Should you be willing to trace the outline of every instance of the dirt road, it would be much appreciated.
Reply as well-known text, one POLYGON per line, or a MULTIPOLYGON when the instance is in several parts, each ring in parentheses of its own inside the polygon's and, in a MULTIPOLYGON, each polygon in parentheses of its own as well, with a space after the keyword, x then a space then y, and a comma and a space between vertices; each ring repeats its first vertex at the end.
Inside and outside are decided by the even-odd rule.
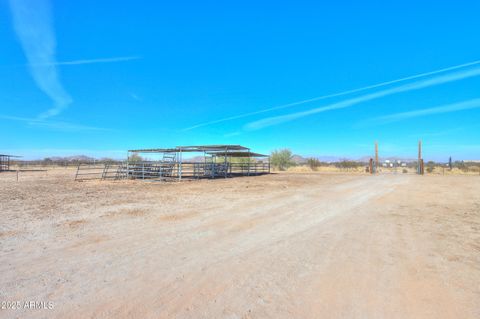
POLYGON ((0 301, 52 301, 54 309, 36 310, 32 309, 0 310, 0 317, 124 318, 480 318, 480 178, 473 176, 356 175, 284 174, 223 180, 159 184, 136 182, 99 182, 73 183, 68 176, 59 173, 12 183, 0 178, 0 301))

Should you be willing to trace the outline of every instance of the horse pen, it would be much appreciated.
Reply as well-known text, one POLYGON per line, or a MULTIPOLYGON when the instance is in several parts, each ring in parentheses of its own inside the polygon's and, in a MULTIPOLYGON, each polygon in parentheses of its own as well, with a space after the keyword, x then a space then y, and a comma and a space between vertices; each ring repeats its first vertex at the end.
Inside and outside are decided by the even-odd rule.
POLYGON ((85 165, 79 164, 74 180, 101 179, 130 179, 153 180, 159 181, 164 180, 174 180, 191 179, 245 176, 252 176, 271 173, 270 163, 268 155, 251 152, 249 148, 239 145, 202 145, 198 146, 179 146, 172 148, 138 149, 128 151, 127 161, 117 164, 85 165), (138 160, 138 154, 147 154, 156 157, 156 159, 146 160, 138 160), (200 154, 196 161, 184 159, 185 154, 200 154))

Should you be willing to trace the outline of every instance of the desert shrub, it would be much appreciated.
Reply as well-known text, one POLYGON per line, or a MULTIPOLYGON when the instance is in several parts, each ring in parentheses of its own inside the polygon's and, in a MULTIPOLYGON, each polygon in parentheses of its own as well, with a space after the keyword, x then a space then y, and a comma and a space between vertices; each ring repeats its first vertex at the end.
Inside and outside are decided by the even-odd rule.
POLYGON ((425 168, 427 172, 428 173, 432 173, 434 171, 436 163, 432 161, 430 161, 426 163, 425 168))
POLYGON ((471 166, 470 165, 469 170, 473 172, 477 172, 480 173, 480 166, 474 165, 475 166, 471 166))
POLYGON ((425 165, 425 171, 426 169, 427 173, 429 173, 433 172, 435 169, 435 164, 436 166, 435 162, 431 161, 428 161, 425 165))
POLYGON ((408 173, 408 170, 404 168, 402 171, 402 173, 405 173, 403 174, 408 173))
POLYGON ((307 160, 307 164, 312 170, 316 170, 317 168, 321 166, 321 162, 318 159, 314 158, 308 158, 307 160))
POLYGON ((357 168, 363 166, 363 163, 358 162, 354 161, 344 160, 339 162, 338 162, 334 165, 338 168, 345 169, 352 169, 357 168))
POLYGON ((479 172, 480 170, 480 163, 476 162, 463 161, 461 165, 460 169, 465 172, 479 172))
POLYGON ((284 170, 288 169, 288 167, 295 165, 294 161, 292 159, 293 155, 290 149, 279 149, 281 150, 276 150, 271 153, 271 157, 270 159, 271 165, 279 169, 280 170, 284 170))
POLYGON ((467 164, 465 162, 461 161, 455 161, 453 165, 453 167, 455 167, 459 169, 464 172, 468 172, 469 169, 467 164))
POLYGON ((414 161, 407 163, 407 167, 409 168, 413 168, 417 169, 418 167, 418 161, 414 161))

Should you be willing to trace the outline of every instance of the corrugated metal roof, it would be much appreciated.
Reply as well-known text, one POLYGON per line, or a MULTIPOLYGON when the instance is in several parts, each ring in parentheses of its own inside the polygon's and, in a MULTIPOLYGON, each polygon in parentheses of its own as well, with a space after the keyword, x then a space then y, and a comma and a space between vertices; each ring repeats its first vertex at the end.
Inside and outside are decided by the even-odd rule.
POLYGON ((19 158, 23 156, 10 155, 6 154, 0 154, 0 156, 11 157, 19 158))
POLYGON ((249 148, 239 145, 199 145, 197 146, 177 146, 174 148, 161 148, 143 149, 129 150, 129 152, 144 153, 166 153, 187 152, 218 152, 234 150, 238 151, 243 150, 249 150, 249 148))
POLYGON ((225 152, 206 152, 209 154, 219 156, 242 157, 270 157, 267 155, 258 153, 250 152, 242 152, 234 151, 230 152, 229 151, 225 152))

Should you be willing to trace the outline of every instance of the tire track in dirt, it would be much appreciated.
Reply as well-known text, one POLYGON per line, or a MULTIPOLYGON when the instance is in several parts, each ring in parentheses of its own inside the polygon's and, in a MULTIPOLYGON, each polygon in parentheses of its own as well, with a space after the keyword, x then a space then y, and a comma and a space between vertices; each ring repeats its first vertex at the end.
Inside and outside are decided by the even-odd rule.
MULTIPOLYGON (((7 238, 8 247, 19 248, 1 256, 9 262, 0 264, 2 293, 7 297, 37 300, 53 300, 58 306, 48 317, 85 318, 136 317, 149 318, 266 318, 316 317, 341 318, 414 318, 433 314, 439 318, 460 317, 469 318, 476 311, 472 303, 480 294, 471 284, 480 278, 478 269, 473 266, 475 258, 469 250, 479 244, 471 227, 480 224, 473 210, 480 204, 475 196, 479 181, 463 188, 464 178, 459 179, 454 190, 448 188, 454 179, 432 179, 410 175, 348 176, 309 174, 280 174, 255 178, 163 185, 120 183, 70 185, 94 196, 97 188, 109 193, 109 199, 96 198, 95 205, 78 194, 53 192, 55 206, 66 200, 71 210, 67 216, 52 211, 22 229, 27 235, 22 238, 14 234, 7 238), (456 259, 449 260, 451 255, 440 253, 441 249, 455 250, 456 259), (450 215, 451 207, 465 210, 465 214, 450 215), (464 200, 461 204, 454 200, 461 195, 464 200), (34 239, 43 249, 30 244, 34 239), (433 214, 429 220, 423 211, 433 214)), ((2 207, 10 210, 11 230, 28 221, 41 196, 28 200, 29 213, 24 215, 16 202, 2 203, 2 207)), ((39 313, 25 312, 17 315, 34 318, 39 313)), ((48 192, 49 184, 31 187, 48 192)))

